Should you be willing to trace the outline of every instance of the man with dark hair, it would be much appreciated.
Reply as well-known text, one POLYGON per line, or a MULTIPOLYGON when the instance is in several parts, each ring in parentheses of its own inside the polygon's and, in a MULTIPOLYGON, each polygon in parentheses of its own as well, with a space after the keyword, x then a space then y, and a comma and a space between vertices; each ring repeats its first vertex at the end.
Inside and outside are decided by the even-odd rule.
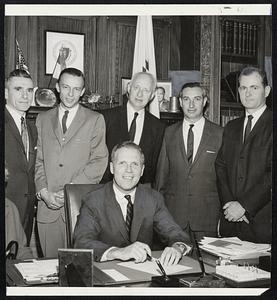
POLYGON ((29 108, 32 102, 33 92, 33 82, 31 76, 24 70, 16 69, 10 73, 6 81, 5 92, 6 103, 5 112, 5 158, 10 175, 10 179, 6 189, 6 197, 10 199, 18 208, 20 219, 27 237, 27 245, 29 245, 31 237, 36 203, 34 177, 35 162, 37 135, 36 125, 26 119, 26 112, 29 108))
MULTIPOLYGON (((155 95, 156 84, 156 80, 152 74, 143 72, 141 72, 134 75, 128 87, 128 102, 119 107, 103 111, 106 124, 106 143, 110 153, 115 145, 126 140, 132 140, 142 148, 145 156, 145 170, 143 175, 141 178, 141 183, 152 183, 154 179, 157 161, 163 137, 165 125, 157 118, 150 113, 145 109, 151 100, 152 101, 155 95)), ((113 178, 108 167, 102 181, 104 183, 109 181, 113 178)))
POLYGON ((153 230, 163 238, 168 246, 164 250, 160 259, 162 264, 167 265, 176 264, 184 254, 188 253, 190 249, 190 241, 188 236, 175 222, 165 206, 162 195, 156 191, 145 185, 139 185, 138 182, 144 171, 144 156, 140 147, 132 142, 128 141, 115 146, 112 151, 111 156, 110 170, 114 177, 112 182, 107 183, 102 187, 96 191, 89 193, 84 200, 77 221, 74 233, 74 247, 79 248, 94 249, 94 256, 96 261, 101 261, 117 259, 124 260, 135 259, 136 262, 142 262, 146 260, 147 254, 151 256, 151 248, 153 241, 153 230))
POLYGON ((35 181, 39 199, 38 208, 38 229, 43 252, 46 257, 57 257, 58 249, 65 247, 64 198, 63 191, 64 185, 68 183, 99 183, 103 175, 107 165, 108 157, 108 153, 105 141, 105 123, 102 115, 79 105, 79 100, 85 91, 84 82, 84 75, 80 70, 73 68, 67 68, 62 71, 56 84, 56 88, 60 95, 61 102, 59 106, 43 113, 39 114, 37 118, 38 138, 38 143, 35 176, 35 181))
POLYGON ((165 90, 162 86, 158 86, 156 90, 157 94, 157 99, 159 103, 159 108, 161 112, 165 112, 169 111, 169 103, 170 103, 168 99, 165 99, 165 90))
POLYGON ((270 243, 272 239, 272 193, 272 143, 273 139, 272 130, 272 112, 266 107, 266 99, 270 92, 270 88, 267 84, 266 76, 264 72, 257 68, 251 67, 247 67, 242 70, 239 79, 239 92, 242 105, 245 107, 245 117, 240 118, 229 122, 226 126, 224 130, 222 145, 216 160, 216 169, 219 193, 224 213, 220 221, 220 225, 219 229, 222 236, 237 236, 244 240, 261 243, 270 243))
POLYGON ((180 93, 180 104, 184 113, 184 120, 172 125, 166 129, 157 168, 156 178, 154 187, 164 195, 166 204, 173 217, 183 230, 190 229, 195 232, 195 236, 199 239, 204 236, 216 236, 217 232, 217 224, 219 219, 220 205, 216 183, 216 177, 214 163, 216 156, 221 144, 223 129, 217 125, 204 118, 203 113, 204 108, 207 102, 207 97, 205 91, 198 82, 184 84, 180 93))

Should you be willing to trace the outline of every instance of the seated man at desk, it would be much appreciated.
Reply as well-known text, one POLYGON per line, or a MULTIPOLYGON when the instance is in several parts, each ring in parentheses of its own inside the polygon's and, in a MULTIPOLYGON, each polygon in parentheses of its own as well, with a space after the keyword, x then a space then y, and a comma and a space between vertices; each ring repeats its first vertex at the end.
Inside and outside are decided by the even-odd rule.
POLYGON ((88 194, 84 200, 78 218, 74 233, 74 247, 79 248, 94 249, 94 257, 96 261, 104 261, 117 259, 125 261, 133 258, 137 263, 146 261, 148 254, 151 258, 151 249, 153 234, 153 229, 163 240, 169 246, 164 249, 160 258, 160 262, 164 265, 177 264, 183 255, 188 253, 190 249, 190 240, 188 236, 175 222, 165 206, 163 196, 158 192, 150 188, 138 183, 144 169, 144 155, 140 147, 133 142, 127 141, 115 146, 112 151, 111 156, 110 170, 114 177, 112 181, 107 183, 99 189, 88 194))

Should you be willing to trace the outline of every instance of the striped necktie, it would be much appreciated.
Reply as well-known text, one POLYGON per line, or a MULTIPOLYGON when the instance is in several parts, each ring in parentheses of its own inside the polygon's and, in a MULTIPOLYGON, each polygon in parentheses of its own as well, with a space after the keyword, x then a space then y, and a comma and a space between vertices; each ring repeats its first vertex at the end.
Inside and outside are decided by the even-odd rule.
POLYGON ((131 197, 132 196, 128 195, 123 196, 126 198, 128 202, 127 207, 126 221, 125 221, 127 229, 127 230, 130 236, 130 234, 131 228, 133 216, 133 205, 131 201, 131 197))
POLYGON ((26 120, 22 115, 21 120, 21 136, 24 148, 24 150, 27 160, 28 158, 28 134, 26 120))

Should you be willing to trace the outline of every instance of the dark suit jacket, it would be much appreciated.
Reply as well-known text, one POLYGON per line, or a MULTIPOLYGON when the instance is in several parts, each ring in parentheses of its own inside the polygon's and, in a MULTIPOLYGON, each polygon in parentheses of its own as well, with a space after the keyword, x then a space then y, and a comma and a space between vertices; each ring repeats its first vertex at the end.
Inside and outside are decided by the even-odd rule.
POLYGON ((154 187, 164 195, 166 204, 170 212, 178 224, 184 229, 189 225, 193 231, 207 231, 216 232, 216 228, 219 218, 220 204, 217 190, 214 163, 216 156, 221 144, 223 129, 217 125, 205 119, 205 123, 200 143, 195 157, 193 163, 189 166, 185 149, 183 135, 183 120, 177 123, 172 125, 166 129, 157 168, 157 172, 154 187))
POLYGON ((29 139, 29 160, 27 161, 24 151, 24 148, 21 136, 12 117, 6 108, 5 111, 5 159, 9 173, 9 178, 6 190, 6 195, 10 200, 14 202, 18 209, 23 227, 26 233, 27 241, 28 245, 30 240, 35 209, 36 198, 35 195, 34 172, 37 137, 37 131, 35 125, 27 120, 27 127, 29 139))
POLYGON ((219 193, 222 205, 230 201, 238 201, 246 210, 250 223, 249 225, 244 222, 230 222, 224 219, 224 215, 221 219, 220 233, 224 236, 228 236, 235 235, 242 239, 257 242, 271 242, 271 218, 271 195, 272 181, 271 177, 272 161, 272 143, 273 139, 272 134, 272 112, 266 109, 253 128, 245 144, 243 144, 243 128, 244 118, 240 118, 232 121, 227 124, 224 131, 222 146, 218 154, 216 161, 216 168, 218 183, 219 193))
POLYGON ((100 189, 89 194, 85 198, 80 211, 74 233, 74 248, 86 248, 94 250, 94 255, 96 260, 100 260, 104 252, 112 246, 123 247, 127 246, 136 241, 142 242, 152 246, 153 230, 155 230, 164 240, 169 246, 175 242, 180 241, 190 245, 189 238, 174 221, 164 204, 162 195, 156 191, 144 185, 139 185, 136 190, 131 231, 131 236, 129 240, 125 222, 119 205, 115 198, 113 187, 113 182, 109 182, 100 189))
MULTIPOLYGON (((143 129, 141 139, 139 144, 145 156, 145 166, 144 173, 140 181, 142 183, 152 183, 154 179, 158 157, 160 151, 165 125, 157 118, 147 111, 145 111, 145 117, 143 129)), ((127 115, 127 108, 126 104, 116 108, 102 111, 105 119, 106 125, 106 142, 110 155, 114 146, 119 143, 124 141, 129 140, 128 130, 127 115)), ((108 164, 108 166, 101 182, 105 183, 112 180, 112 176, 108 164)))

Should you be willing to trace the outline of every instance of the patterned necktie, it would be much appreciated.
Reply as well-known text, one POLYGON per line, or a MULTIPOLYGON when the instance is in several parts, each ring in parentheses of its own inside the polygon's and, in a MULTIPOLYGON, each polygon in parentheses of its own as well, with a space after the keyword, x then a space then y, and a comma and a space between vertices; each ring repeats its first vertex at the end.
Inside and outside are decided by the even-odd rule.
POLYGON ((63 134, 65 134, 67 130, 67 128, 66 123, 69 111, 67 110, 65 110, 64 113, 62 120, 62 124, 63 134))
POLYGON ((130 236, 130 234, 131 228, 133 216, 133 205, 131 201, 131 197, 132 196, 128 195, 123 196, 126 198, 128 202, 127 207, 126 222, 125 220, 126 224, 127 230, 130 236))
POLYGON ((193 155, 194 139, 194 134, 192 130, 192 129, 194 125, 195 124, 191 124, 189 125, 190 127, 188 132, 187 143, 187 153, 188 163, 191 164, 193 159, 193 155))
POLYGON ((136 131, 136 121, 138 114, 136 111, 134 114, 134 117, 131 124, 129 132, 129 137, 131 141, 134 141, 134 139, 136 131))
POLYGON ((27 159, 28 159, 28 134, 26 120, 22 115, 21 120, 21 136, 24 147, 25 154, 27 159))
POLYGON ((244 143, 245 143, 251 131, 252 121, 253 117, 252 115, 248 115, 248 120, 245 128, 244 135, 244 143))

